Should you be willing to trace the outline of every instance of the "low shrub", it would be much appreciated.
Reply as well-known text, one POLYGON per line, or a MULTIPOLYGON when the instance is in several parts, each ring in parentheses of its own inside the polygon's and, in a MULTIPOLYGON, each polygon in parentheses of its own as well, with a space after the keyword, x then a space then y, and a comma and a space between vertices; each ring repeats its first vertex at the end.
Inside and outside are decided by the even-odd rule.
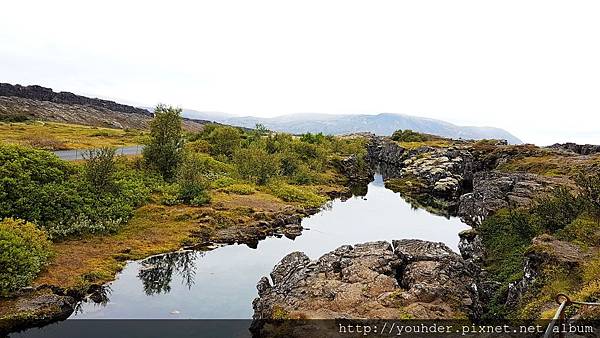
POLYGON ((413 131, 409 129, 405 129, 407 130, 398 130, 393 133, 391 137, 393 141, 402 142, 422 142, 427 141, 432 139, 433 138, 429 135, 423 134, 416 132, 413 131))
POLYGON ((231 177, 225 176, 223 176, 211 182, 211 187, 216 189, 220 188, 224 188, 231 185, 235 184, 239 181, 231 177))
POLYGON ((29 285, 42 269, 48 261, 51 255, 50 244, 44 231, 38 229, 34 224, 25 221, 9 218, 7 218, 0 222, 0 295, 5 296, 11 292, 17 290, 22 287, 29 285))
POLYGON ((320 206, 328 200, 326 198, 315 193, 311 190, 307 188, 298 187, 281 182, 277 182, 268 186, 271 193, 275 196, 287 202, 299 202, 304 205, 312 207, 316 207, 320 206))
POLYGON ((255 193, 256 191, 253 186, 252 186, 248 184, 233 184, 221 189, 227 193, 231 193, 241 195, 249 195, 255 193))

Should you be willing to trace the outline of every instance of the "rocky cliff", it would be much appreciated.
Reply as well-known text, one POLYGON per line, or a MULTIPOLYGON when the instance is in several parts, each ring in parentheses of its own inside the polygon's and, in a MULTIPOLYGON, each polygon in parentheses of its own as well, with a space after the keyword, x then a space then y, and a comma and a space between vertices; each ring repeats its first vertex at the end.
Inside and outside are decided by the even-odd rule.
POLYGON ((481 313, 477 284, 477 273, 473 266, 443 244, 416 240, 398 240, 390 243, 382 241, 343 246, 313 261, 302 252, 295 252, 284 257, 271 274, 272 283, 264 276, 257 285, 259 296, 253 303, 255 324, 253 329, 260 331, 269 319, 302 319, 373 318, 395 319, 418 318, 477 318, 481 313))
POLYGON ((83 105, 100 109, 104 109, 131 114, 136 114, 153 116, 148 110, 118 103, 112 101, 95 98, 90 98, 68 92, 55 92, 50 88, 34 85, 29 86, 13 85, 6 83, 0 83, 0 96, 11 97, 16 97, 40 101, 45 101, 70 105, 83 105))
MULTIPOLYGON (((148 110, 118 103, 112 101, 86 97, 67 92, 54 92, 52 89, 34 85, 30 86, 13 85, 5 83, 0 83, 0 117, 20 117, 28 119, 78 124, 85 125, 123 129, 144 129, 148 128, 153 115, 148 110)), ((185 129, 192 131, 200 130, 208 121, 200 120, 184 119, 183 124, 185 129)))
MULTIPOLYGON (((576 195, 577 191, 575 180, 581 173, 597 172, 600 161, 599 146, 574 144, 570 143, 543 148, 530 145, 509 145, 505 142, 493 141, 482 141, 476 142, 447 140, 441 145, 424 142, 395 142, 387 138, 372 136, 368 150, 368 156, 373 165, 379 167, 384 177, 387 187, 402 194, 404 198, 434 212, 449 216, 458 216, 473 229, 461 233, 459 248, 463 259, 479 267, 478 285, 481 304, 486 304, 503 292, 494 302, 505 302, 506 307, 514 311, 531 299, 524 297, 544 283, 544 271, 562 265, 564 270, 579 269, 586 254, 570 242, 542 237, 534 239, 528 251, 523 255, 521 272, 523 277, 509 285, 501 283, 484 269, 488 257, 479 229, 483 221, 501 209, 515 208, 523 211, 539 202, 557 187, 566 187, 576 195)), ((555 306, 552 302, 543 306, 555 306)))

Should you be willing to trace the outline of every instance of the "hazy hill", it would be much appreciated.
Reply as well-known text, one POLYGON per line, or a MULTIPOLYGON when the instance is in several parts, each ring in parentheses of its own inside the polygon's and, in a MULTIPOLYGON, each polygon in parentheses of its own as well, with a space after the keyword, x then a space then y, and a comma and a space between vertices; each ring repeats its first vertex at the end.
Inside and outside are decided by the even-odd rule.
POLYGON ((297 114, 285 115, 271 118, 247 117, 239 117, 213 112, 207 113, 191 110, 184 110, 184 116, 214 121, 227 124, 251 128, 258 123, 265 125, 268 129, 293 133, 302 133, 309 132, 313 133, 322 132, 328 134, 342 134, 358 132, 370 132, 380 135, 390 135, 397 129, 411 129, 415 131, 447 137, 458 139, 504 139, 513 144, 523 143, 519 138, 502 129, 490 127, 458 126, 441 120, 405 115, 385 113, 374 115, 297 114))

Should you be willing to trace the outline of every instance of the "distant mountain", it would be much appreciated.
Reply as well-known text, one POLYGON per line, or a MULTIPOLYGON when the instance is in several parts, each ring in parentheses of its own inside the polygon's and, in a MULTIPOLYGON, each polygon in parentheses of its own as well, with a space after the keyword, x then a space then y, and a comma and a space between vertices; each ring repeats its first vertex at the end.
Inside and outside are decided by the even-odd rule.
POLYGON ((503 139, 512 144, 521 144, 521 140, 503 129, 490 127, 459 126, 440 120, 406 115, 385 113, 374 115, 297 114, 285 115, 271 118, 247 117, 238 117, 217 113, 206 113, 184 109, 183 116, 190 117, 243 127, 252 128, 258 123, 265 125, 270 130, 299 134, 308 132, 315 133, 319 132, 336 135, 360 132, 371 132, 378 135, 390 135, 398 129, 409 129, 420 132, 457 139, 503 139))

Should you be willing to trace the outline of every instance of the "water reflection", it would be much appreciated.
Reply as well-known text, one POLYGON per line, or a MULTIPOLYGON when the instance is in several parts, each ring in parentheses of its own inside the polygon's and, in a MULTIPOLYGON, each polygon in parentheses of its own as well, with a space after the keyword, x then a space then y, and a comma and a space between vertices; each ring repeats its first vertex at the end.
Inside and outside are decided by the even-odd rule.
POLYGON ((82 303, 83 311, 71 317, 75 319, 94 318, 169 319, 197 318, 214 319, 243 319, 252 317, 252 300, 257 296, 256 283, 263 276, 268 276, 276 264, 288 253, 301 250, 314 259, 342 245, 360 243, 369 241, 414 238, 445 243, 454 250, 458 250, 458 232, 469 228, 456 217, 447 218, 436 216, 422 209, 415 209, 397 194, 385 188, 382 176, 376 175, 365 196, 355 196, 348 199, 336 199, 318 213, 302 220, 302 226, 308 229, 293 240, 283 237, 269 237, 257 243, 257 250, 245 245, 228 245, 206 252, 182 251, 151 257, 145 260, 130 262, 111 285, 110 300, 99 306, 89 303, 82 303))
POLYGON ((169 293, 171 290, 171 283, 174 271, 179 275, 182 282, 188 289, 191 289, 194 283, 194 279, 196 272, 196 260, 201 253, 197 251, 178 251, 161 255, 153 256, 141 261, 141 267, 138 274, 138 278, 142 281, 144 291, 148 296, 164 293, 169 293))

